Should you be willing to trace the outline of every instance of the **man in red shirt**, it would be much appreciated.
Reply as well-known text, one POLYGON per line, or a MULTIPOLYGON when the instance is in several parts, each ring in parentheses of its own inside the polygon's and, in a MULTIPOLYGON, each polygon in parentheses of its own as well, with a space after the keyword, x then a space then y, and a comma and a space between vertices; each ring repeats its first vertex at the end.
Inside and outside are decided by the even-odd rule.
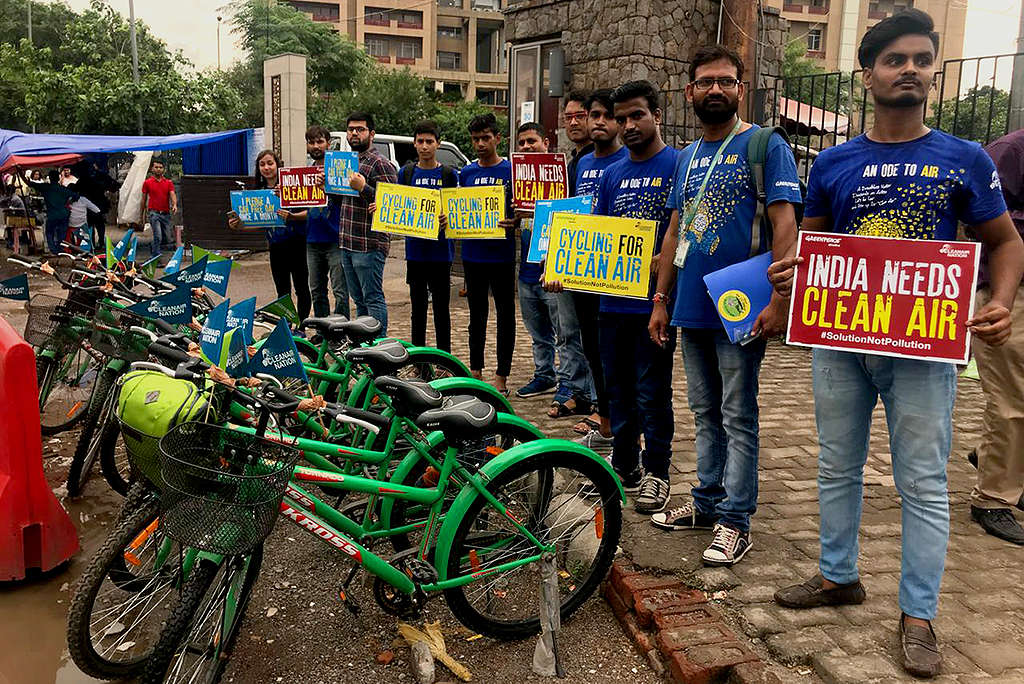
POLYGON ((145 180, 142 187, 143 203, 143 208, 148 210, 148 220, 153 232, 151 247, 151 257, 159 256, 161 252, 161 244, 164 236, 170 234, 171 226, 171 215, 177 212, 177 199, 173 182, 164 177, 165 166, 161 160, 153 160, 150 169, 153 175, 145 180))

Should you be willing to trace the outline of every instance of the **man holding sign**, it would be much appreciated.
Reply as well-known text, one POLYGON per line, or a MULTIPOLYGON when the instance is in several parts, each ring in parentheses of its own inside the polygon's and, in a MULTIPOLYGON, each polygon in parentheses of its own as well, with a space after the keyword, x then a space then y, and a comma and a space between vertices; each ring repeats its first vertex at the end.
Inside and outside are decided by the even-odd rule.
MULTIPOLYGON (((329 278, 334 300, 333 313, 346 316, 350 314, 349 301, 349 292, 342 261, 341 249, 339 245, 340 219, 341 206, 338 195, 332 195, 327 198, 327 206, 307 209, 307 222, 306 253, 313 312, 316 317, 325 317, 332 313, 327 291, 329 278)), ((330 135, 324 126, 313 125, 305 133, 307 152, 315 166, 322 167, 330 135)))
MULTIPOLYGON (((857 568, 864 467, 868 453, 872 412, 881 396, 889 429, 893 475, 902 503, 902 551, 899 593, 901 655, 904 668, 913 676, 934 677, 941 669, 941 657, 931 622, 936 615, 949 534, 949 510, 946 467, 951 447, 956 368, 953 363, 816 347, 812 367, 819 446, 820 573, 801 584, 776 591, 775 602, 792 609, 862 603, 866 596, 857 568)), ((977 143, 964 141, 924 125, 924 111, 935 74, 938 39, 931 16, 913 8, 884 19, 865 33, 858 50, 864 84, 874 102, 875 125, 862 136, 821 152, 810 175, 803 229, 813 231, 922 240, 955 241, 959 220, 971 226, 990 252, 991 300, 966 322, 967 330, 992 345, 1002 344, 1010 334, 1010 312, 1024 268, 1024 247, 1007 214, 994 164, 977 143)), ((775 262, 768 273, 779 291, 788 295, 796 257, 775 262)), ((792 306, 790 326, 794 326, 801 307, 792 306)))

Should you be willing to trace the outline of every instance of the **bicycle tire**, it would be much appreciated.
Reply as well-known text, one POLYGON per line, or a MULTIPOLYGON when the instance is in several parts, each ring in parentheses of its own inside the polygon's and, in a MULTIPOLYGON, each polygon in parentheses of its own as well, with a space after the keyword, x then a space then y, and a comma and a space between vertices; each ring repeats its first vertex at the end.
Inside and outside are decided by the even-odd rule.
POLYGON ((469 377, 462 366, 444 354, 427 349, 423 349, 410 352, 408 361, 395 372, 396 377, 410 379, 420 379, 428 381, 446 377, 469 377), (409 373, 414 373, 410 377, 409 373))
MULTIPOLYGON (((112 531, 98 551, 90 559, 71 597, 67 629, 68 648, 73 661, 86 675, 103 679, 119 679, 137 676, 142 670, 151 650, 156 646, 163 614, 155 609, 161 602, 153 603, 154 599, 162 589, 168 589, 162 599, 173 601, 176 595, 173 589, 175 582, 171 576, 157 581, 160 571, 154 574, 154 579, 139 587, 143 579, 132 574, 125 561, 125 550, 156 520, 159 513, 159 503, 154 498, 125 517, 112 531), (101 602, 100 590, 108 579, 119 590, 132 595, 127 601, 127 611, 114 618, 115 624, 135 607, 146 613, 132 621, 130 628, 138 626, 144 618, 150 617, 153 630, 152 648, 140 648, 137 653, 133 647, 138 645, 138 641, 128 648, 108 647, 106 655, 99 652, 94 642, 93 625, 101 619, 96 616, 97 605, 101 602), (125 660, 114 660, 116 655, 122 656, 125 660)), ((105 623, 99 627, 103 633, 96 635, 102 640, 106 635, 105 623)), ((116 609, 103 607, 100 616, 116 609)), ((177 568, 177 557, 170 561, 177 568)))
POLYGON ((86 415, 86 421, 80 434, 68 475, 67 484, 68 495, 73 498, 80 496, 85 484, 91 475, 92 467, 99 454, 99 426, 104 417, 103 412, 109 409, 114 399, 112 389, 117 377, 116 371, 104 370, 96 382, 86 415))
MULTIPOLYGON (((540 580, 525 577, 526 569, 536 565, 532 563, 504 573, 486 574, 486 568, 472 552, 468 540, 474 524, 479 524, 487 502, 482 496, 477 496, 458 523, 447 565, 447 578, 453 578, 470 572, 485 573, 484 578, 476 582, 444 591, 445 598, 454 616, 464 625, 475 632, 497 639, 513 640, 527 637, 540 632, 539 605, 536 595, 540 580), (525 580, 523 591, 488 592, 486 605, 494 604, 491 596, 497 596, 500 604, 509 605, 521 597, 524 610, 533 611, 521 619, 499 620, 482 612, 467 597, 467 592, 480 593, 482 587, 492 586, 517 575, 525 580)), ((549 498, 544 519, 530 521, 534 535, 543 533, 538 525, 557 512, 556 523, 563 523, 564 516, 559 509, 577 502, 586 502, 585 506, 595 505, 595 521, 584 521, 579 529, 582 533, 592 522, 599 531, 594 535, 599 541, 594 557, 585 574, 574 582, 572 574, 560 572, 559 582, 568 584, 570 594, 560 600, 561 620, 566 620, 594 593, 609 570, 617 548, 622 522, 621 502, 614 478, 596 461, 578 453, 552 451, 527 458, 507 468, 488 483, 487 489, 502 501, 503 487, 530 473, 552 472, 557 468, 574 471, 584 476, 589 483, 581 483, 589 494, 583 495, 583 488, 571 493, 576 481, 572 480, 564 490, 570 497, 553 509, 548 507, 563 494, 549 498), (596 520, 598 500, 602 504, 600 525, 596 520)), ((492 508, 488 508, 497 524, 507 524, 505 517, 492 508)), ((509 560, 509 552, 501 552, 499 560, 509 560)), ((564 552, 556 545, 556 560, 564 552)), ((568 542, 572 542, 580 535, 578 531, 568 542)), ((557 481, 559 476, 556 472, 550 480, 557 481)), ((488 548, 496 548, 492 539, 488 548)), ((525 552, 532 555, 532 547, 525 552)), ((565 552, 568 561, 570 549, 565 552)))
MULTIPOLYGON (((204 559, 197 565, 183 587, 180 599, 168 619, 156 648, 146 664, 140 679, 142 684, 149 682, 156 684, 181 681, 172 669, 186 639, 190 639, 194 631, 202 630, 204 622, 196 624, 196 620, 217 614, 216 605, 211 609, 204 601, 211 592, 220 592, 225 586, 230 587, 233 576, 219 580, 222 569, 240 557, 232 557, 219 564, 204 559)), ((259 545, 249 557, 249 561, 240 568, 245 573, 239 593, 240 597, 234 620, 226 636, 217 640, 220 645, 205 662, 209 664, 204 678, 189 677, 188 682, 211 684, 219 682, 230 657, 230 651, 237 636, 262 562, 263 546, 259 545)), ((224 599, 214 595, 213 601, 218 602, 224 599)), ((190 646, 189 651, 198 652, 194 646, 190 646)))
POLYGON ((128 472, 123 472, 123 468, 118 464, 118 439, 120 435, 120 424, 115 414, 111 411, 103 425, 99 439, 99 455, 101 471, 105 479, 114 491, 123 496, 127 494, 131 485, 131 479, 130 465, 125 454, 124 461, 128 468, 128 472))
POLYGON ((65 353, 61 351, 56 358, 45 357, 37 357, 37 377, 39 389, 40 421, 42 434, 49 436, 64 432, 83 420, 87 412, 87 400, 95 380, 89 385, 82 385, 82 378, 91 371, 97 378, 102 369, 82 346, 77 346, 65 353), (63 363, 58 363, 58 359, 63 359, 63 363), (78 372, 84 368, 85 372, 78 372), (66 408, 70 404, 70 411, 66 408))

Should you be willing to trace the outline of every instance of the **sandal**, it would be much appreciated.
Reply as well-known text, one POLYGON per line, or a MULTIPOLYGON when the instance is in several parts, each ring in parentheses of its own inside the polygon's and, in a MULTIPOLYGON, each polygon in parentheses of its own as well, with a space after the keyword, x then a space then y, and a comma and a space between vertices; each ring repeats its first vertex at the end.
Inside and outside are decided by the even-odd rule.
POLYGON ((596 431, 600 429, 600 423, 587 416, 583 418, 572 428, 575 433, 582 435, 587 435, 592 431, 596 431))
POLYGON ((560 418, 573 415, 589 415, 593 413, 593 407, 591 403, 588 399, 582 399, 575 397, 571 397, 562 402, 553 401, 547 413, 548 417, 553 418, 560 418), (573 402, 573 406, 567 405, 571 401, 573 402))

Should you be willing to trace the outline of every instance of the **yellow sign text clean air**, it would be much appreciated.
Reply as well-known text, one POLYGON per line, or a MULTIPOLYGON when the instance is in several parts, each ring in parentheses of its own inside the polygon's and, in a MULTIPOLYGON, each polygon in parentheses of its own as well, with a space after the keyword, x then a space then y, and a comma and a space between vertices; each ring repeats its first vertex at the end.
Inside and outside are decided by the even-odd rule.
POLYGON ((433 189, 389 183, 379 183, 376 190, 375 205, 371 227, 372 231, 430 239, 437 239, 440 228, 439 220, 440 198, 439 193, 433 189))
POLYGON ((505 194, 503 185, 482 185, 456 188, 446 188, 441 190, 443 210, 447 217, 446 238, 453 239, 505 238, 506 232, 498 223, 505 218, 505 194))

